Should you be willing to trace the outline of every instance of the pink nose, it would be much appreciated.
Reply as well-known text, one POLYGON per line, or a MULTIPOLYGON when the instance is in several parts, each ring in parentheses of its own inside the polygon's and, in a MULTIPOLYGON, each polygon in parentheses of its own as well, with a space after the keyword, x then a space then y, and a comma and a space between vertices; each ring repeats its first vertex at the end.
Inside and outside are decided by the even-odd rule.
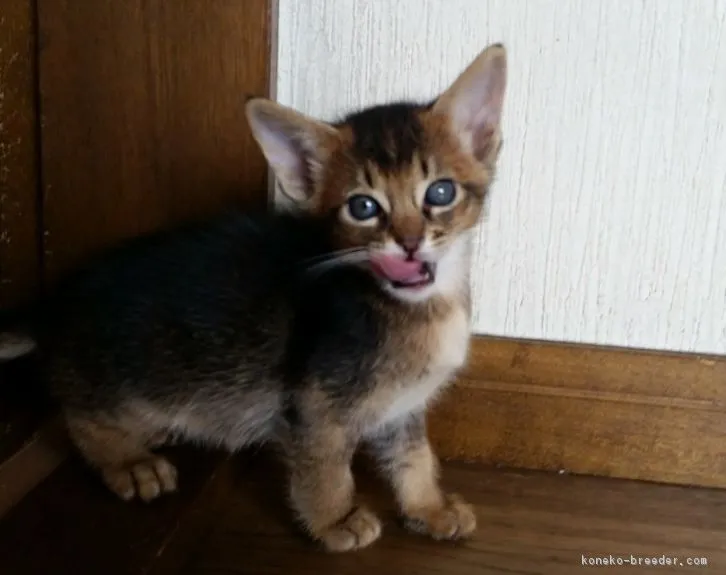
POLYGON ((419 248, 422 242, 423 237, 419 236, 404 236, 399 238, 398 239, 398 243, 402 246, 404 250, 410 254, 414 254, 419 248))

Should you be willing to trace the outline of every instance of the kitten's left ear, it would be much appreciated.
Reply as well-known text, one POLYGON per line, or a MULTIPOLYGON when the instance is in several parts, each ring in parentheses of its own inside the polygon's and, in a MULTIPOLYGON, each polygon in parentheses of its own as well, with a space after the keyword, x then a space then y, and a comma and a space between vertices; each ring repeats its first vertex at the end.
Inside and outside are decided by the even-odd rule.
POLYGON ((296 203, 306 205, 313 199, 318 191, 323 168, 338 140, 338 132, 331 125, 315 120, 270 100, 255 97, 246 103, 246 113, 253 135, 274 172, 285 194, 296 203))
POLYGON ((506 51, 503 45, 495 44, 484 50, 439 98, 434 105, 434 110, 443 114, 449 118, 451 128, 463 141, 477 159, 483 162, 494 158, 498 151, 500 140, 500 123, 507 78, 507 64, 506 51))

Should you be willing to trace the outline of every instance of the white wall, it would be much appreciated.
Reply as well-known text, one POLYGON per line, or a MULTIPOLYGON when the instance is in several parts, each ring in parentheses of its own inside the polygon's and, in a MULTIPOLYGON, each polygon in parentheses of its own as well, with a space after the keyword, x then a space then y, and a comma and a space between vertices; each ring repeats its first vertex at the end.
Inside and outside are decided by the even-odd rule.
POLYGON ((475 328, 478 333, 663 349, 726 353, 726 0, 280 0, 279 12, 277 97, 281 102, 327 119, 349 109, 404 96, 423 99, 438 93, 488 42, 503 41, 509 49, 511 69, 500 176, 493 190, 490 216, 478 235, 474 264, 475 328))

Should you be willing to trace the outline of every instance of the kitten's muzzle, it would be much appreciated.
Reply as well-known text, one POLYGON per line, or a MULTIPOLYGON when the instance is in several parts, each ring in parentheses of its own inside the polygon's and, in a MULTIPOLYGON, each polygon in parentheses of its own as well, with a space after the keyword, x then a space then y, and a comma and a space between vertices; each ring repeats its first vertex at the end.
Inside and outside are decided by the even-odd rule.
POLYGON ((389 282, 392 287, 399 289, 414 289, 426 287, 435 281, 436 264, 418 259, 386 255, 379 255, 371 258, 370 262, 372 271, 379 277, 389 282))

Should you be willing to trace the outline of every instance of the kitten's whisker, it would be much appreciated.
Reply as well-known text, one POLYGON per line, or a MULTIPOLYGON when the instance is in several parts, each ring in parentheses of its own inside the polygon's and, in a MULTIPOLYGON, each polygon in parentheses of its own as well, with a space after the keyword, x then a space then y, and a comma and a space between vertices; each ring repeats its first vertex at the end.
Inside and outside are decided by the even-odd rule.
POLYGON ((452 244, 456 236, 455 234, 452 234, 453 238, 445 238, 432 242, 431 245, 434 248, 440 248, 448 246, 452 244))
POLYGON ((366 250, 362 249, 358 249, 352 251, 331 257, 326 260, 315 263, 306 269, 306 273, 310 274, 319 275, 341 265, 359 263, 369 260, 369 256, 366 250))
POLYGON ((365 248, 359 247, 355 247, 351 248, 347 248, 333 251, 318 255, 310 258, 304 261, 305 264, 312 264, 323 261, 336 258, 336 257, 365 250, 365 248))
POLYGON ((460 228, 456 228, 449 230, 446 236, 440 239, 432 241, 431 246, 435 248, 447 247, 453 244, 462 234, 466 232, 465 226, 460 228))

